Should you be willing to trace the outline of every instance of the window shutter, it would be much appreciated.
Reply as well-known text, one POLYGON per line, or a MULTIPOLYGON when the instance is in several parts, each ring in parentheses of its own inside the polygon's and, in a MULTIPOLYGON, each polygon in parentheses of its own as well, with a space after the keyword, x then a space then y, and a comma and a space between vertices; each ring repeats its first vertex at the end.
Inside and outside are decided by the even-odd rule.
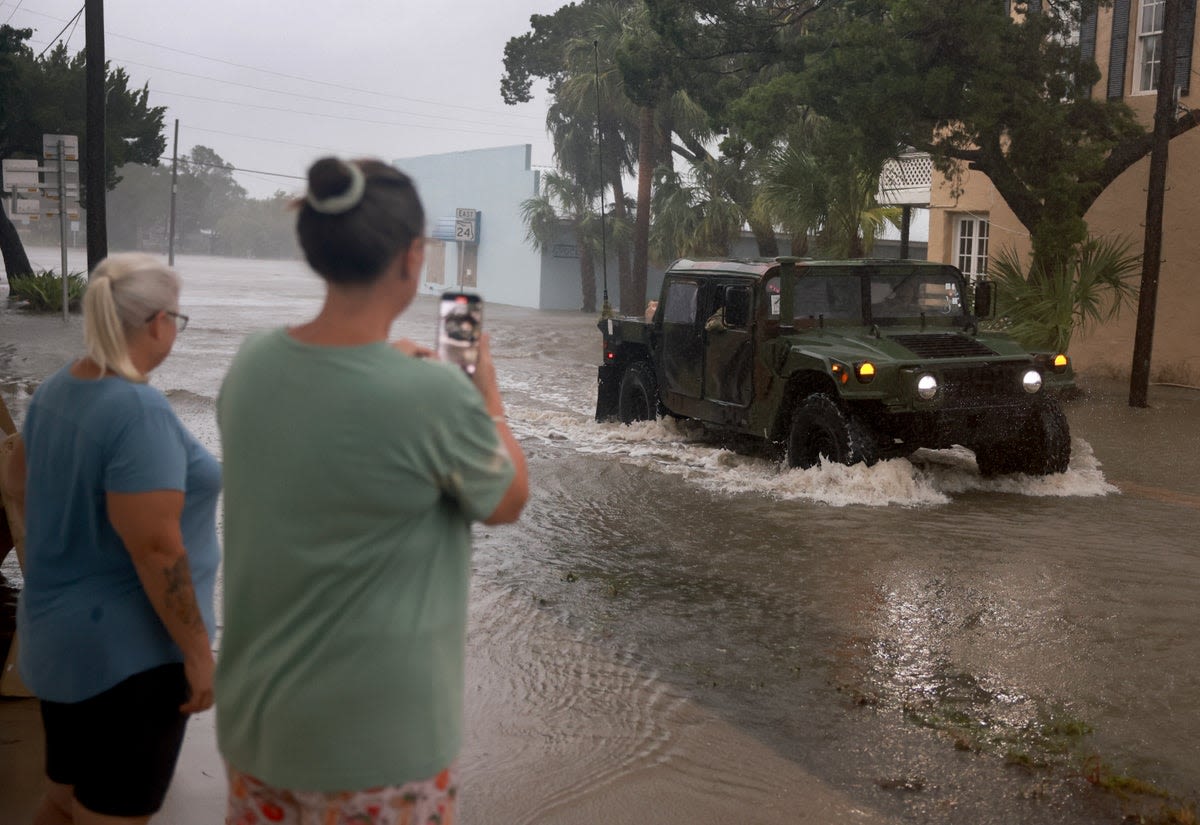
POLYGON ((1193 46, 1196 24, 1196 0, 1182 0, 1180 9, 1179 36, 1176 55, 1176 74, 1175 83, 1180 89, 1181 96, 1189 95, 1193 46))
POLYGON ((1013 0, 1005 0, 1005 5, 1004 5, 1006 17, 1012 18, 1012 4, 1013 0))
MULTIPOLYGON (((1096 47, 1098 12, 1097 3, 1085 1, 1081 7, 1082 15, 1080 30, 1080 41, 1081 61, 1085 63, 1094 62, 1096 57, 1096 47)), ((1088 98, 1092 97, 1092 88, 1087 89, 1088 98)))
POLYGON ((1042 0, 1029 0, 1028 7, 1028 13, 1040 13, 1042 10, 1042 0))
POLYGON ((1130 0, 1114 0, 1112 15, 1112 36, 1109 59, 1108 87, 1107 94, 1108 99, 1118 99, 1123 98, 1127 50, 1130 22, 1130 0))

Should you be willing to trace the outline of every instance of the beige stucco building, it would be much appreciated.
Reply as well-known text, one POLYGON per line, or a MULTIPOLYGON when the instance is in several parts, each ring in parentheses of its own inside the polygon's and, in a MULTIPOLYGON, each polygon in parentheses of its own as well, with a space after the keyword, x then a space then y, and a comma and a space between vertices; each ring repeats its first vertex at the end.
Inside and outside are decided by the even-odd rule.
MULTIPOLYGON (((1200 128, 1195 128, 1170 143, 1163 231, 1163 246, 1151 371, 1152 379, 1200 385, 1200 128)), ((1109 8, 1101 8, 1084 25, 1080 41, 1085 50, 1091 50, 1103 75, 1092 91, 1093 95, 1123 99, 1149 128, 1153 121, 1157 87, 1158 53, 1164 0, 1115 0, 1109 8)), ((1025 259, 1030 251, 1029 234, 984 174, 966 171, 958 197, 939 174, 933 174, 928 258, 956 264, 969 275, 986 271, 988 257, 1009 246, 1025 259)), ((1149 163, 1148 156, 1127 170, 1099 198, 1086 215, 1090 233, 1099 236, 1118 235, 1129 239, 1139 251, 1144 239, 1149 163)), ((1130 309, 1117 320, 1074 337, 1070 350, 1078 370, 1127 377, 1131 366, 1137 309, 1130 309)), ((1182 0, 1186 29, 1176 61, 1176 85, 1181 87, 1180 106, 1200 110, 1200 77, 1191 56, 1200 52, 1200 30, 1196 18, 1196 0, 1182 0)))

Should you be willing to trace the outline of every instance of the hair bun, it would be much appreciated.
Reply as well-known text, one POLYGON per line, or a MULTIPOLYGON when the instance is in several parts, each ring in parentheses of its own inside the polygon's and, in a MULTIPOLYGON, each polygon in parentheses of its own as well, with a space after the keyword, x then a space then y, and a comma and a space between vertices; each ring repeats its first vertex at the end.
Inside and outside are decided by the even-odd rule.
POLYGON ((305 198, 309 206, 319 213, 332 215, 344 213, 355 207, 361 202, 365 189, 365 177, 361 169, 356 163, 343 161, 333 157, 319 159, 310 168, 308 174, 308 192, 305 198))

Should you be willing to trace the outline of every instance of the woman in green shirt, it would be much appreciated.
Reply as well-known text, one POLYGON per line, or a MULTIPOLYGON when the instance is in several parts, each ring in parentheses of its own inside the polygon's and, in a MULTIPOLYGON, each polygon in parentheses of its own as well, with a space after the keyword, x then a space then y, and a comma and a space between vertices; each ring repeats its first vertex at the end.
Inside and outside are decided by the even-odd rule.
POLYGON ((322 159, 310 168, 308 193, 299 208, 298 235, 308 263, 326 282, 325 303, 309 323, 252 335, 244 342, 222 386, 217 408, 224 455, 225 503, 224 627, 216 680, 218 738, 230 775, 229 822, 449 822, 454 812, 453 762, 460 747, 471 522, 508 523, 517 519, 529 494, 525 459, 507 424, 486 337, 473 378, 409 342, 387 343, 391 325, 416 296, 423 260, 424 213, 410 178, 382 162, 322 159))

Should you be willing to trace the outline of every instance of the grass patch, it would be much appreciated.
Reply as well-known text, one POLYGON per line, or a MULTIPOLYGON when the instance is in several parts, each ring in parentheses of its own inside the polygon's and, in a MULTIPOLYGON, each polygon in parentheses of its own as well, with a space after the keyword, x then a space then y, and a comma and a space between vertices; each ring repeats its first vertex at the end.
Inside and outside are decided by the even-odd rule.
POLYGON ((1084 762, 1084 777, 1092 784, 1101 789, 1116 794, 1125 800, 1134 797, 1170 799, 1172 795, 1151 782, 1115 771, 1097 756, 1093 755, 1084 762))
MULTIPOLYGON (((29 275, 10 277, 9 282, 10 288, 9 301, 23 305, 27 309, 36 312, 51 312, 62 311, 62 278, 52 270, 42 270, 29 275)), ((78 312, 81 305, 82 297, 87 287, 87 280, 82 272, 68 273, 68 307, 70 311, 78 312)))

